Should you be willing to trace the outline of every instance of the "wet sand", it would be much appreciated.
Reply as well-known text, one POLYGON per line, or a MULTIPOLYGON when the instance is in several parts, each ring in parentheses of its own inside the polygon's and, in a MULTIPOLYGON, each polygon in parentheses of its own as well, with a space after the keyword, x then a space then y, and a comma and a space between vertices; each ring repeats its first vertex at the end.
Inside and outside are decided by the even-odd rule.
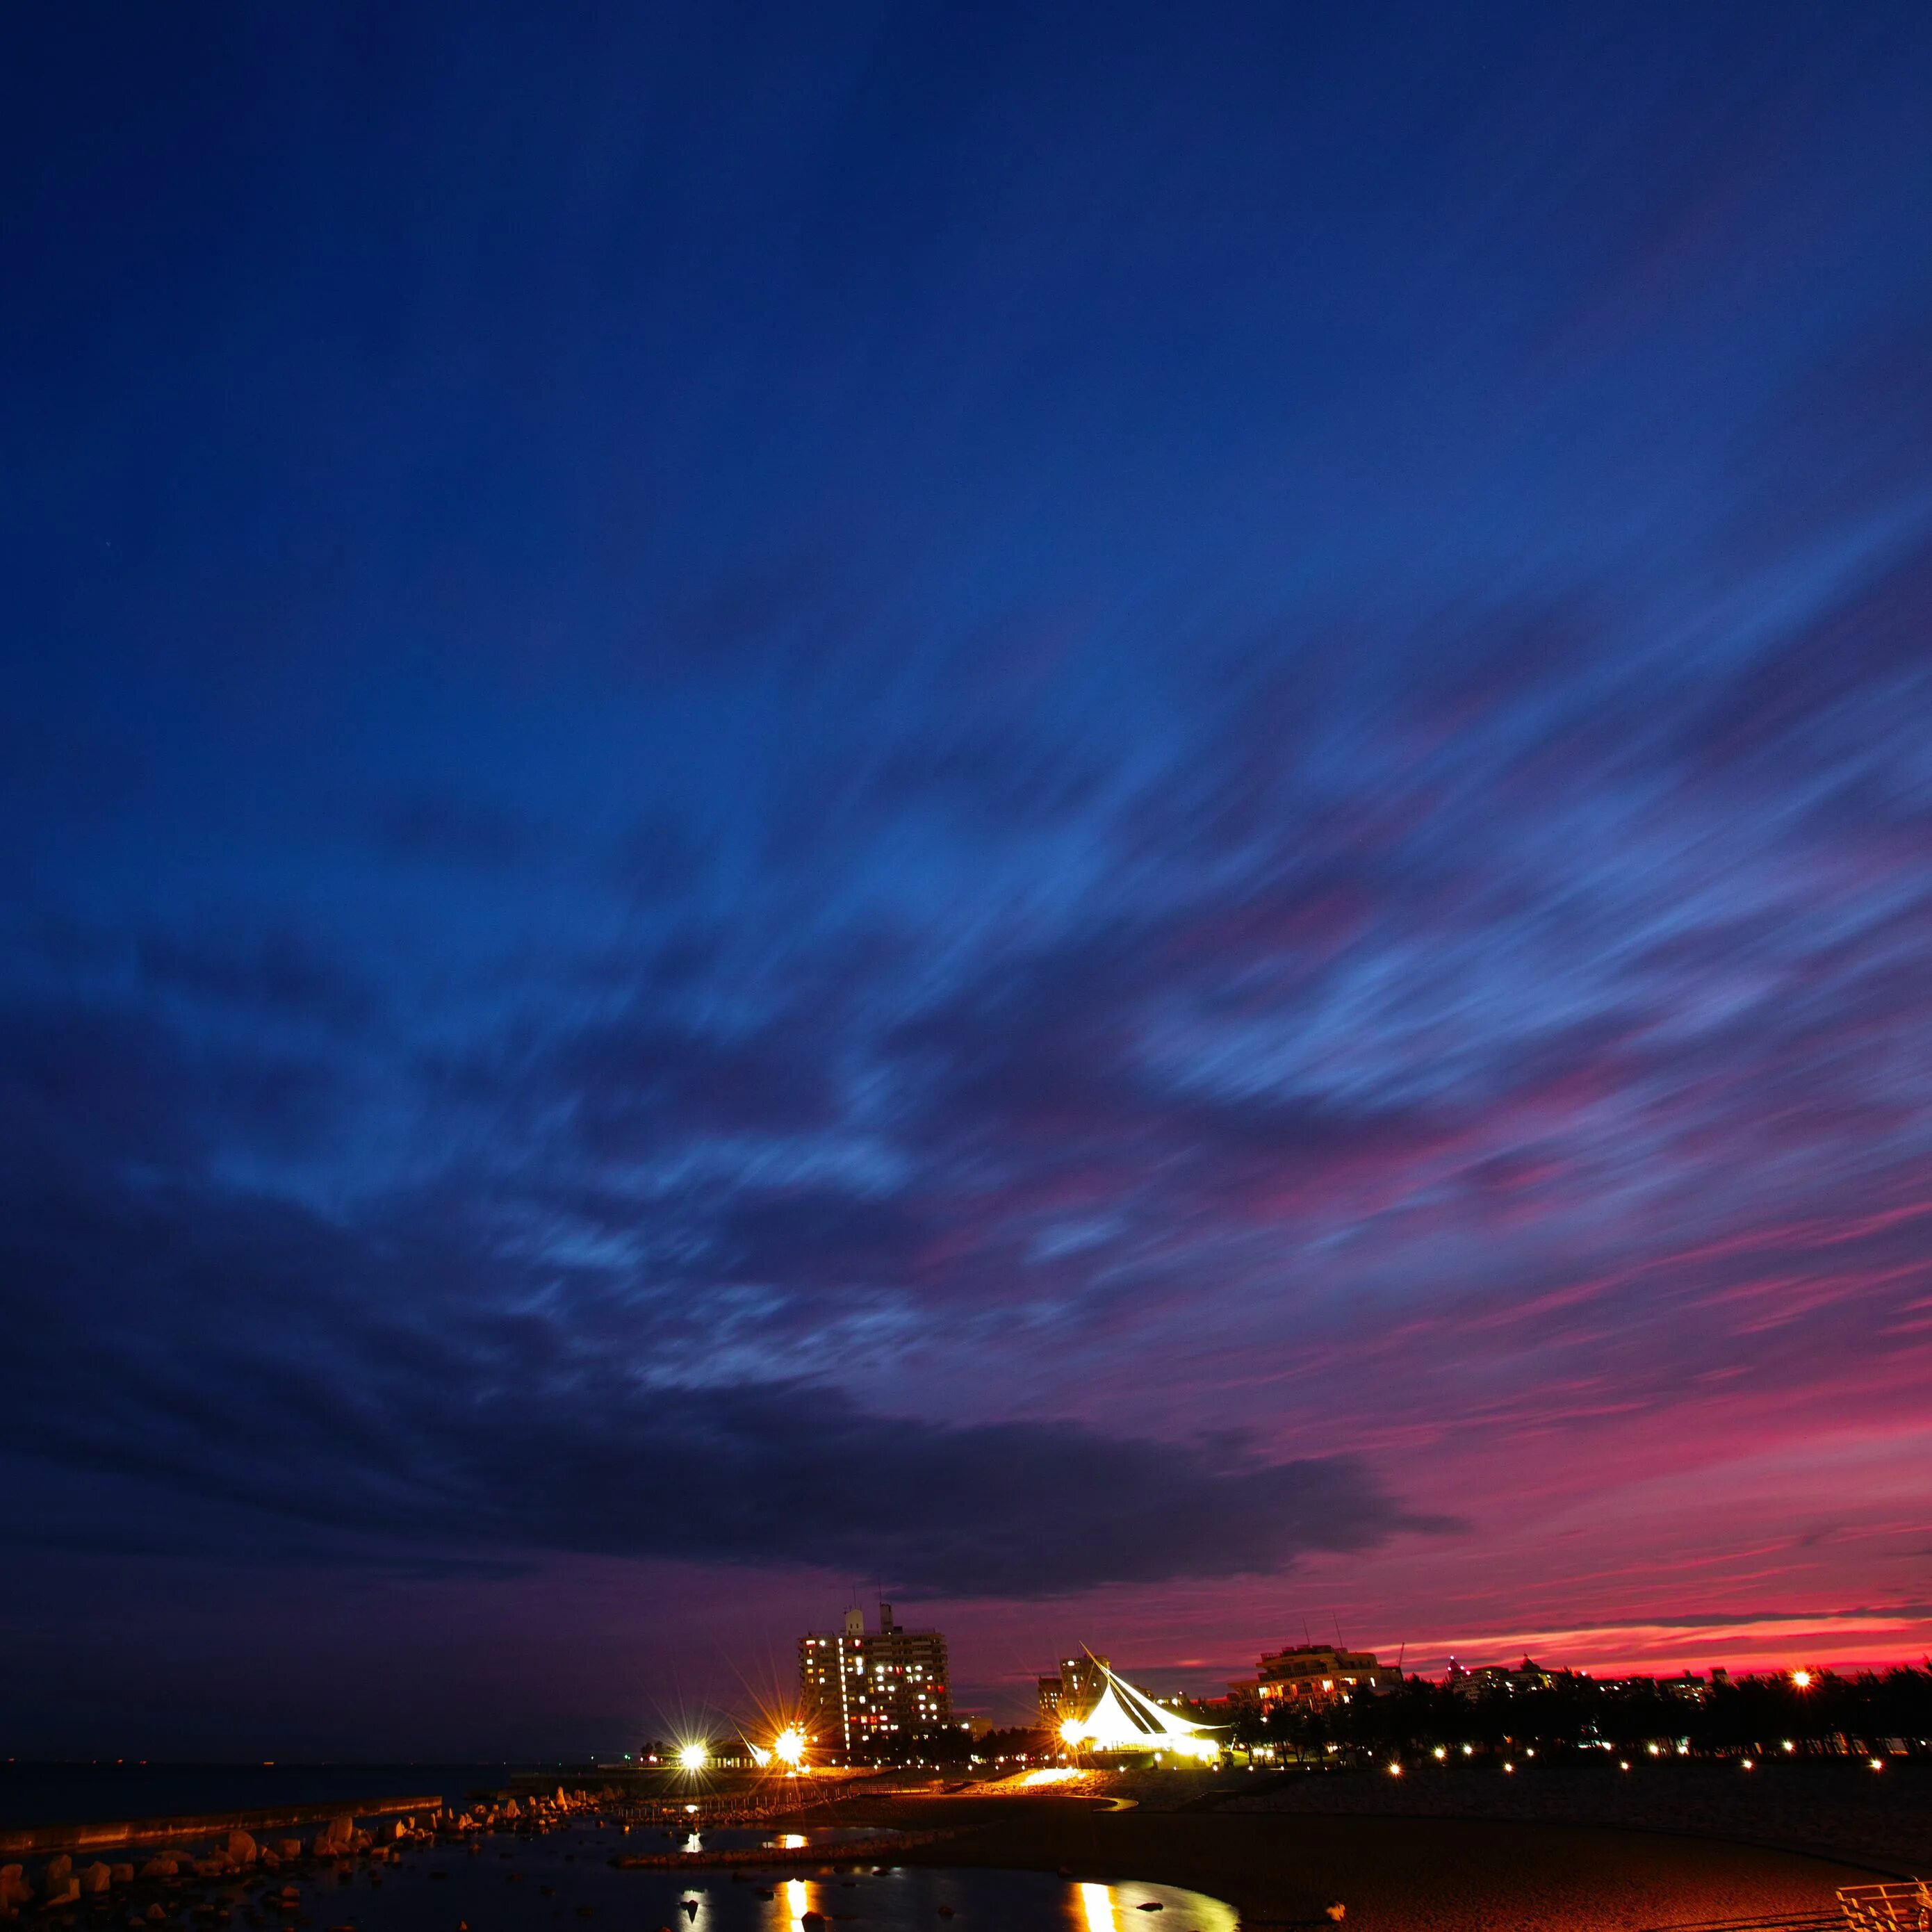
POLYGON ((920 1828, 964 1826, 962 1836, 908 1854, 905 1862, 1064 1870, 1078 1879, 1139 1879, 1208 1892, 1234 1904, 1248 1925, 1324 1925, 1330 1900, 1346 1905, 1346 1926, 1387 1932, 1516 1932, 1560 1927, 1566 1932, 1628 1932, 1725 1919, 1834 1912, 1836 1887, 1872 1882, 1872 1871, 1796 1852, 1612 1828, 1487 1820, 1096 1810, 1089 1800, 1046 1797, 885 1800, 862 1806, 867 1821, 920 1828))

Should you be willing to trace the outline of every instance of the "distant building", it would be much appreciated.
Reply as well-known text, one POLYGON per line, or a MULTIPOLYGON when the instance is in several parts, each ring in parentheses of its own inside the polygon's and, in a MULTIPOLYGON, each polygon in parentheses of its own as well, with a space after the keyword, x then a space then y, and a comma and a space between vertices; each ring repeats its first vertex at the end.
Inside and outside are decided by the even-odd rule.
POLYGON ((1552 1671, 1538 1665, 1526 1654, 1520 1666, 1514 1670, 1502 1666, 1485 1666, 1472 1671, 1464 1670, 1452 1660, 1444 1686, 1461 1696, 1472 1698, 1494 1694, 1508 1695, 1552 1689, 1561 1682, 1574 1682, 1574 1672, 1552 1671))
POLYGON ((808 1731, 819 1744, 836 1743, 847 1753, 861 1755, 897 1736, 915 1737, 951 1724, 946 1640, 938 1630, 909 1630, 896 1625, 890 1604, 881 1602, 878 1630, 867 1631, 862 1610, 848 1610, 840 1633, 811 1633, 799 1640, 800 1700, 808 1731))
POLYGON ((1402 1682, 1400 1670, 1382 1665, 1374 1653, 1352 1652, 1340 1647, 1310 1644, 1264 1654, 1259 1660, 1257 1678, 1230 1685, 1235 1696, 1257 1700, 1264 1708, 1318 1706, 1346 1702, 1357 1694, 1394 1688, 1402 1682))
POLYGON ((1058 1674, 1037 1678, 1039 1722, 1042 1728, 1056 1731, 1068 1717, 1084 1717, 1106 1690, 1109 1660, 1083 1653, 1080 1657, 1064 1660, 1058 1674))

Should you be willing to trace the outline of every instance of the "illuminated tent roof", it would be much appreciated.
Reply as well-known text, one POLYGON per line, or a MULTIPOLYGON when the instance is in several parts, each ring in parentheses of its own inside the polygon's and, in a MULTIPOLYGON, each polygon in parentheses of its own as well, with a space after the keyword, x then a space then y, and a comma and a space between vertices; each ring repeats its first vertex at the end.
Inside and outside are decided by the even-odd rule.
POLYGON ((1162 1751, 1202 1759, 1214 1757, 1219 1750, 1210 1727, 1185 1718, 1156 1703, 1096 1659, 1092 1664, 1104 1679, 1103 1689, 1090 1710, 1082 1716, 1069 1718, 1061 1726, 1061 1735, 1070 1744, 1100 1750, 1137 1750, 1162 1751))

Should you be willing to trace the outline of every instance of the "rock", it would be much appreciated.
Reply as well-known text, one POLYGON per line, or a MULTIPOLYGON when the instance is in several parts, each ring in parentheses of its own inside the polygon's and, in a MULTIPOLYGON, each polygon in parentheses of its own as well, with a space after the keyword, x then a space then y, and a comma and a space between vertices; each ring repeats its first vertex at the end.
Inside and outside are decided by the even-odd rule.
POLYGON ((88 1866, 76 1878, 80 1889, 85 1895, 95 1895, 106 1893, 111 1884, 111 1869, 104 1863, 97 1861, 88 1866))
POLYGON ((229 1834, 226 1848, 228 1858, 238 1864, 244 1864, 253 1862, 256 1858, 258 1848, 255 1840, 246 1831, 237 1830, 229 1834))
POLYGON ((73 1868, 71 1856, 62 1853, 51 1860, 46 1868, 45 1878, 51 1890, 71 1874, 73 1868))
POLYGON ((342 1814, 332 1820, 317 1840, 318 1846, 326 1843, 332 1848, 346 1849, 352 1845, 357 1835, 354 1817, 350 1814, 342 1814))
POLYGON ((32 1886, 25 1876, 23 1867, 18 1863, 0 1866, 0 1910, 9 1908, 32 1897, 32 1886))
POLYGON ((136 1870, 131 1862, 114 1863, 110 1868, 110 1878, 112 1883, 118 1886, 131 1883, 134 1880, 136 1870))
POLYGON ((1324 1909, 1325 1915, 1331 1922, 1340 1923, 1346 1916, 1346 1907, 1343 1901, 1336 1900, 1329 1904, 1324 1909))
POLYGON ((70 1875, 50 1882, 43 1910, 51 1910, 78 1902, 80 1895, 79 1882, 70 1875))
POLYGON ((144 1916, 149 1923, 160 1924, 166 1922, 167 1914, 159 1903, 150 1904, 144 1916))

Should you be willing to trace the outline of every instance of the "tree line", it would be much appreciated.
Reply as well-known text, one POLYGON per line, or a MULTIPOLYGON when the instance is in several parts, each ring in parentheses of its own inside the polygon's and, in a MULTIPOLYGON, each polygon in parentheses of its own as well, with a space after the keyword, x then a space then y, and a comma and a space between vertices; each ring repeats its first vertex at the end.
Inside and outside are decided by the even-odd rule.
MULTIPOLYGON (((1600 1682, 1581 1674, 1558 1671, 1530 1685, 1488 1684, 1474 1693, 1414 1676, 1390 1690, 1323 1707, 1238 1704, 1225 1735, 1235 1745, 1288 1747, 1301 1754, 1326 1754, 1330 1745, 1378 1750, 1496 1750, 1531 1746, 1550 1752, 1686 1748, 1690 1753, 1780 1753, 1787 1742, 1798 1749, 1866 1751, 1924 1748, 1932 1737, 1932 1665, 1842 1675, 1820 1670, 1802 1686, 1790 1676, 1749 1676, 1710 1683, 1696 1698, 1648 1679, 1600 1682)), ((1198 1714, 1213 1722, 1216 1714, 1202 1707, 1198 1714)))

